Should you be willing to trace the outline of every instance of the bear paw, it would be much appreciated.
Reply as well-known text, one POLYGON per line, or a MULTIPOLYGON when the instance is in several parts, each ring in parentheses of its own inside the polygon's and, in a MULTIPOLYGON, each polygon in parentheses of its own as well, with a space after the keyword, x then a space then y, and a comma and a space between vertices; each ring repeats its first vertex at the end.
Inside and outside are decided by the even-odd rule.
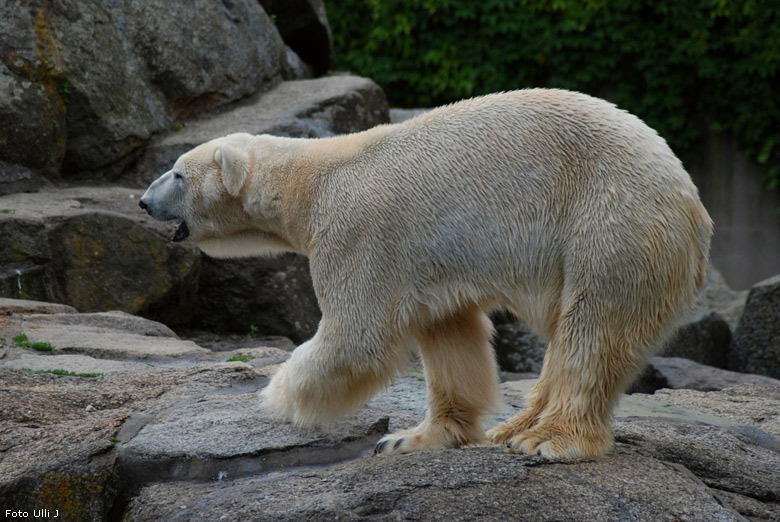
POLYGON ((379 440, 374 450, 374 454, 403 454, 419 450, 441 448, 447 447, 444 441, 436 441, 422 430, 416 429, 411 429, 387 435, 379 440))
POLYGON ((598 432, 588 433, 575 432, 563 426, 555 425, 541 425, 511 437, 507 442, 510 452, 541 456, 553 460, 566 460, 595 459, 601 457, 608 451, 611 444, 611 436, 608 429, 603 433, 598 432))
POLYGON ((452 423, 452 427, 446 423, 438 424, 429 424, 425 422, 420 426, 388 435, 379 440, 374 450, 374 454, 399 454, 408 453, 412 451, 462 447, 467 445, 483 443, 485 439, 485 434, 479 423, 468 423, 460 424, 452 423))
POLYGON ((494 444, 507 445, 512 438, 532 428, 538 421, 538 415, 529 409, 505 422, 494 427, 487 432, 488 439, 494 444))

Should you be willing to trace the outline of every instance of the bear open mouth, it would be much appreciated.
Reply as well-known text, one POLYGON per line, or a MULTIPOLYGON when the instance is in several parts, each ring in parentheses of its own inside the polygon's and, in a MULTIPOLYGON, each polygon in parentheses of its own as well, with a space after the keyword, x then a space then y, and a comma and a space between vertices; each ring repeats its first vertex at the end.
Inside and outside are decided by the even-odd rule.
POLYGON ((174 230, 174 234, 170 241, 176 242, 184 241, 189 235, 189 230, 185 220, 177 225, 174 230))

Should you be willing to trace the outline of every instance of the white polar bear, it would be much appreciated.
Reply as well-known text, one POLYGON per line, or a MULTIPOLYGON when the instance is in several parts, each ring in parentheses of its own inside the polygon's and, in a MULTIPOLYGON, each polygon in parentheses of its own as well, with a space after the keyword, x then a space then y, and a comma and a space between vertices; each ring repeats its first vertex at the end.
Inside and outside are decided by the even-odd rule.
POLYGON ((376 448, 382 454, 429 448, 456 447, 485 440, 481 419, 497 405, 497 368, 490 343, 492 328, 485 311, 509 308, 550 341, 541 375, 522 413, 488 432, 493 442, 508 444, 514 451, 556 458, 591 458, 603 455, 611 445, 610 415, 618 397, 672 329, 705 280, 712 224, 687 173, 662 138, 637 118, 604 101, 569 91, 531 89, 485 96, 442 107, 402 123, 327 139, 296 139, 238 134, 210 141, 181 156, 170 171, 151 184, 139 204, 157 219, 181 221, 173 240, 192 239, 208 256, 233 257, 292 251, 308 256, 314 286, 323 315, 316 336, 297 348, 261 394, 266 409, 301 426, 324 425, 346 411, 364 405, 376 390, 387 385, 415 346, 422 356, 428 390, 428 414, 419 427, 384 437, 376 448))

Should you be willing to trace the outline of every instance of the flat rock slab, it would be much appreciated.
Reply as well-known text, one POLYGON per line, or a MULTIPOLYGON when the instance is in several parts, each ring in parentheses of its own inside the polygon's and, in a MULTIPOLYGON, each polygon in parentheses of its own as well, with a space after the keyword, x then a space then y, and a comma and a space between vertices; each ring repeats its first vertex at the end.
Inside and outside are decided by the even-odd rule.
POLYGON ((138 430, 138 423, 130 422, 128 430, 119 434, 120 440, 129 439, 121 445, 120 459, 131 483, 136 484, 152 480, 215 480, 226 477, 242 476, 297 466, 308 466, 341 461, 358 457, 363 452, 372 448, 377 440, 388 431, 389 418, 388 412, 375 409, 365 409, 335 424, 327 430, 302 430, 288 423, 269 419, 261 408, 256 392, 234 395, 213 395, 194 400, 186 400, 142 421, 147 422, 138 430))
POLYGON ((141 358, 152 356, 161 356, 176 357, 209 352, 191 341, 187 341, 174 338, 154 337, 128 333, 121 333, 97 327, 83 326, 51 326, 31 327, 25 326, 24 331, 31 343, 41 342, 51 344, 54 348, 53 353, 64 352, 86 354, 101 358, 116 358, 120 359, 141 358))
POLYGON ((762 375, 735 372, 701 364, 688 359, 676 357, 654 357, 651 361, 652 367, 659 372, 665 381, 664 388, 677 389, 688 389, 706 392, 720 390, 740 384, 751 384, 774 387, 780 386, 780 380, 762 375))
POLYGON ((67 313, 77 313, 76 309, 68 305, 27 300, 11 299, 0 297, 0 315, 23 314, 44 314, 67 313))
POLYGON ((38 325, 55 326, 83 326, 108 330, 131 333, 146 336, 178 338, 178 336, 169 328, 161 323, 119 311, 109 311, 111 312, 88 313, 79 314, 75 313, 23 314, 23 326, 38 325))
POLYGON ((658 390, 650 399, 695 410, 706 414, 728 419, 735 423, 758 428, 766 432, 780 437, 780 384, 772 386, 745 383, 718 391, 704 392, 693 390, 658 390))
POLYGON ((683 468, 638 455, 616 454, 601 461, 572 464, 546 463, 535 457, 513 455, 499 448, 477 448, 454 451, 435 451, 388 457, 374 457, 322 468, 313 468, 218 484, 159 483, 147 487, 131 503, 123 518, 124 522, 197 520, 214 521, 229 519, 233 521, 276 520, 448 520, 455 521, 492 520, 641 521, 677 520, 744 521, 737 512, 715 498, 710 489, 683 468))
POLYGON ((59 371, 69 372, 78 374, 140 373, 149 371, 153 368, 148 364, 140 362, 99 359, 83 355, 40 355, 22 352, 17 357, 9 356, 0 360, 0 366, 8 369, 27 370, 41 373, 59 371))

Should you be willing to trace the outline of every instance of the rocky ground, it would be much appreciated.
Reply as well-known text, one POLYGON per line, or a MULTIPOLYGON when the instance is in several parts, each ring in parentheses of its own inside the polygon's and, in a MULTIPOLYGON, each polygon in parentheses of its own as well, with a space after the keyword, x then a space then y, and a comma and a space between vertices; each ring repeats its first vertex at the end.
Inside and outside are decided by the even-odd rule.
MULTIPOLYGON (((512 454, 500 447, 481 447, 384 457, 372 456, 373 445, 385 432, 411 426, 423 418, 425 405, 424 376, 414 366, 365 408, 337 424, 331 432, 305 431, 265 418, 257 405, 257 395, 276 366, 288 357, 292 343, 282 338, 266 339, 198 333, 194 341, 180 337, 162 324, 121 312, 81 313, 65 305, 0 299, 0 495, 3 510, 58 510, 60 520, 360 520, 441 519, 464 520, 777 520, 780 516, 780 380, 725 371, 681 359, 657 358, 652 364, 671 388, 625 396, 616 415, 614 452, 597 462, 558 463, 512 454), (681 385, 710 390, 670 389, 681 385)), ((507 409, 490 422, 517 412, 533 380, 525 379, 502 384, 507 409)))

